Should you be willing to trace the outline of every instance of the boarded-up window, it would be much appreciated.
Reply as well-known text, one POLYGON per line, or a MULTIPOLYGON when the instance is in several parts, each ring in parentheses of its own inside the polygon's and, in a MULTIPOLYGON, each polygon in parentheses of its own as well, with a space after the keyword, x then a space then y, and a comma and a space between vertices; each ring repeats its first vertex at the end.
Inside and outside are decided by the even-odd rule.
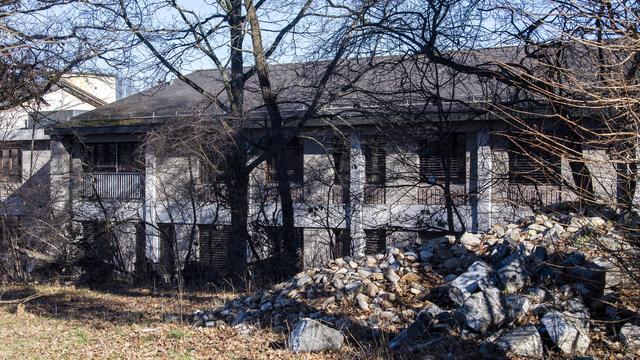
POLYGON ((85 172, 136 172, 141 171, 144 167, 143 151, 139 142, 118 142, 116 143, 99 143, 85 144, 83 156, 83 166, 85 172))
MULTIPOLYGON (((283 149, 282 154, 286 164, 288 177, 290 182, 299 183, 303 183, 304 159, 304 149, 302 141, 294 137, 283 149)), ((277 169, 275 163, 275 159, 271 158, 266 161, 266 177, 268 182, 277 182, 277 169)))
POLYGON ((363 149, 365 160, 365 175, 367 184, 373 184, 384 185, 386 178, 386 154, 384 138, 379 136, 366 138, 363 144, 363 149))
POLYGON ((175 254, 174 249, 176 245, 176 236, 175 227, 171 224, 158 224, 160 235, 160 264, 162 272, 166 274, 173 274, 175 270, 175 254))
POLYGON ((449 169, 450 179, 451 183, 465 183, 466 179, 466 142, 464 133, 455 133, 443 136, 443 137, 432 131, 426 138, 422 140, 419 149, 419 171, 421 181, 431 183, 442 183, 446 178, 445 166, 448 165, 449 169))
POLYGON ((10 182, 20 182, 22 179, 22 150, 18 148, 4 148, 0 153, 1 158, 2 174, 2 180, 10 182))
POLYGON ((230 231, 229 226, 217 225, 199 225, 199 261, 206 269, 214 272, 223 273, 228 272, 228 266, 230 242, 230 231))
POLYGON ((513 184, 538 184, 547 185, 558 184, 561 170, 561 160, 559 156, 544 149, 543 145, 532 139, 520 137, 523 140, 516 143, 512 139, 509 143, 509 182, 513 184))
POLYGON ((365 254, 373 254, 382 253, 385 251, 386 243, 386 231, 382 229, 374 229, 372 230, 365 230, 366 245, 365 250, 365 254))

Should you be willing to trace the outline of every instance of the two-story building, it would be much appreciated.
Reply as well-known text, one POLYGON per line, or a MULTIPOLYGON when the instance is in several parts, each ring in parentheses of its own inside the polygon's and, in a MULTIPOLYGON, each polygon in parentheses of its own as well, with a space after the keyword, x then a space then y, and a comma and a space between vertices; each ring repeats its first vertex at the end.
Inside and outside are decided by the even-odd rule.
MULTIPOLYGON (((512 128, 504 119, 486 110, 486 96, 460 92, 461 101, 448 104, 444 122, 442 107, 416 101, 410 116, 402 116, 370 101, 366 106, 352 98, 325 106, 299 130, 283 149, 288 160, 297 235, 300 240, 305 266, 317 264, 331 257, 383 251, 386 245, 430 238, 452 230, 457 232, 486 230, 495 223, 516 218, 536 206, 553 204, 574 198, 557 180, 557 173, 571 182, 567 160, 544 152, 545 167, 521 153, 543 153, 545 149, 527 147, 500 135, 512 128), (451 194, 449 203, 444 193, 451 194)), ((180 80, 174 80, 75 117, 72 122, 51 129, 51 187, 58 194, 57 209, 71 219, 79 236, 93 236, 95 244, 104 242, 104 235, 116 246, 121 265, 132 271, 135 264, 150 263, 167 272, 172 272, 186 256, 215 273, 224 273, 229 267, 229 251, 236 244, 230 231, 231 213, 224 199, 202 193, 191 185, 217 181, 207 173, 201 159, 187 151, 167 154, 149 141, 149 133, 178 122, 205 121, 216 124, 221 115, 210 108, 209 100, 180 80)), ((246 250, 248 261, 256 257, 267 257, 274 242, 269 240, 281 222, 281 209, 275 183, 275 167, 268 158, 252 170, 249 182, 249 218, 247 224, 253 239, 246 250)), ((256 106, 236 130, 246 133, 248 138, 259 138, 265 131, 265 112, 256 106)), ((219 89, 217 71, 198 71, 188 77, 207 90, 219 89)), ((286 64, 272 67, 274 88, 291 86, 292 72, 286 64)), ((615 196, 616 185, 613 181, 601 181, 598 191, 604 196, 615 196)), ((246 92, 247 103, 261 104, 258 93, 246 92)), ((280 101, 290 104, 293 91, 281 91, 280 101)), ((547 127, 545 120, 531 116, 528 121, 547 127)), ((288 105, 288 115, 305 109, 288 105)))

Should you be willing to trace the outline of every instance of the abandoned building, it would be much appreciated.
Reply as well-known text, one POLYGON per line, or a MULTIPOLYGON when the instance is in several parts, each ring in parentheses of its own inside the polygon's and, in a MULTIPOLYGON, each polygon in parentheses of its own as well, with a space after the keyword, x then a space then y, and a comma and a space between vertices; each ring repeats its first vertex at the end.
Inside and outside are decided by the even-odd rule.
POLYGON ((0 127, 2 146, 0 153, 1 166, 0 205, 2 240, 19 229, 18 225, 23 217, 42 218, 50 199, 49 169, 50 159, 50 137, 43 131, 48 126, 66 121, 79 114, 98 108, 116 100, 116 77, 111 75, 74 73, 65 75, 46 93, 39 98, 33 99, 13 108, 0 112, 0 127))
MULTIPOLYGON (((444 124, 441 111, 432 106, 411 115, 411 122, 398 118, 374 103, 350 99, 322 107, 322 114, 309 119, 283 149, 290 164, 288 171, 294 204, 296 235, 300 240, 305 266, 313 266, 331 257, 381 251, 387 245, 428 238, 447 232, 450 220, 455 231, 478 231, 487 229, 494 223, 512 219, 530 210, 532 205, 548 205, 569 199, 573 196, 547 173, 550 169, 568 179, 572 178, 566 160, 549 153, 543 155, 550 165, 544 168, 525 156, 519 156, 512 142, 501 136, 510 126, 488 111, 479 111, 487 95, 479 88, 457 93, 468 105, 450 104, 444 124), (445 183, 451 194, 453 215, 448 221, 444 195, 445 183), (443 151, 449 160, 443 163, 443 151)), ((108 234, 118 233, 119 255, 129 271, 143 261, 169 272, 188 254, 213 272, 224 273, 229 267, 229 251, 234 245, 234 235, 230 232, 231 214, 225 200, 205 190, 185 195, 184 188, 205 189, 221 185, 196 158, 179 154, 167 154, 147 142, 147 134, 163 126, 188 119, 204 119, 215 125, 220 116, 202 95, 180 80, 174 80, 77 116, 71 121, 50 128, 51 144, 50 181, 59 213, 71 218, 75 231, 82 236, 95 236, 108 226, 108 234)), ((268 229, 277 228, 282 218, 275 182, 275 168, 268 158, 252 170, 248 190, 249 211, 248 228, 252 237, 270 236, 268 229)), ((280 100, 289 102, 284 111, 292 119, 305 108, 291 101, 293 94, 307 94, 294 86, 301 70, 295 65, 274 65, 272 72, 280 100)), ((247 89, 245 101, 251 109, 239 130, 256 139, 265 132, 265 112, 260 107, 260 94, 256 87, 247 89)), ((596 185, 599 196, 610 197, 616 195, 616 182, 610 169, 594 169, 595 174, 604 175, 596 185)), ((215 90, 220 82, 216 71, 201 70, 188 75, 190 79, 206 89, 215 90)), ((270 250, 267 246, 246 250, 248 262, 258 253, 267 257, 270 250)), ((528 119, 544 126, 552 126, 539 119, 528 119)), ((597 150, 593 156, 607 156, 597 150)), ((529 152, 545 152, 533 148, 529 152)))

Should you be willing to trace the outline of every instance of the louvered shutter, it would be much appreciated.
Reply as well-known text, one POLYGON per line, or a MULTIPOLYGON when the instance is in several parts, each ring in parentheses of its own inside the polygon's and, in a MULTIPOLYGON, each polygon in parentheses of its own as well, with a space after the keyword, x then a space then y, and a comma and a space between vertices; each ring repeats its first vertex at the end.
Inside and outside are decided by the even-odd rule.
POLYGON ((386 151, 384 147, 384 140, 380 137, 373 137, 366 140, 364 148, 365 162, 365 172, 366 182, 369 184, 377 184, 381 185, 385 183, 386 177, 386 151))
POLYGON ((372 254, 383 253, 385 249, 386 245, 386 234, 384 230, 365 230, 366 243, 365 248, 365 254, 372 254))
POLYGON ((208 268, 212 271, 220 273, 225 273, 228 269, 229 249, 231 237, 228 226, 202 225, 200 227, 199 242, 199 255, 201 264, 208 268))

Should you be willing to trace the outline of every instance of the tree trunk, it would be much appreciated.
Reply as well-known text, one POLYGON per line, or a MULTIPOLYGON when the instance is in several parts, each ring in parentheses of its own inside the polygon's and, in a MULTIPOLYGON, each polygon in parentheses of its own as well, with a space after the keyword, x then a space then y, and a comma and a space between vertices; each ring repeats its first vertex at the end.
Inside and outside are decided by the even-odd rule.
POLYGON ((280 232, 283 244, 283 259, 281 263, 283 267, 283 274, 287 275, 298 269, 297 252, 299 246, 295 235, 293 201, 291 194, 291 188, 288 174, 289 166, 289 159, 284 158, 282 149, 288 141, 283 132, 283 120, 279 108, 276 95, 271 89, 268 67, 262 43, 261 31, 254 4, 252 0, 245 0, 245 6, 247 13, 247 18, 250 24, 250 34, 253 46, 253 54, 256 65, 256 72, 265 106, 271 122, 272 139, 268 144, 268 150, 273 156, 276 168, 276 180, 282 208, 282 228, 280 232))
POLYGON ((230 163, 238 166, 231 166, 229 179, 227 183, 228 189, 228 201, 231 214, 231 230, 233 242, 230 246, 230 262, 233 274, 240 280, 244 280, 247 269, 247 259, 246 255, 249 236, 247 229, 248 213, 248 195, 249 175, 245 170, 244 163, 245 165, 244 157, 239 154, 235 154, 234 161, 230 163))

